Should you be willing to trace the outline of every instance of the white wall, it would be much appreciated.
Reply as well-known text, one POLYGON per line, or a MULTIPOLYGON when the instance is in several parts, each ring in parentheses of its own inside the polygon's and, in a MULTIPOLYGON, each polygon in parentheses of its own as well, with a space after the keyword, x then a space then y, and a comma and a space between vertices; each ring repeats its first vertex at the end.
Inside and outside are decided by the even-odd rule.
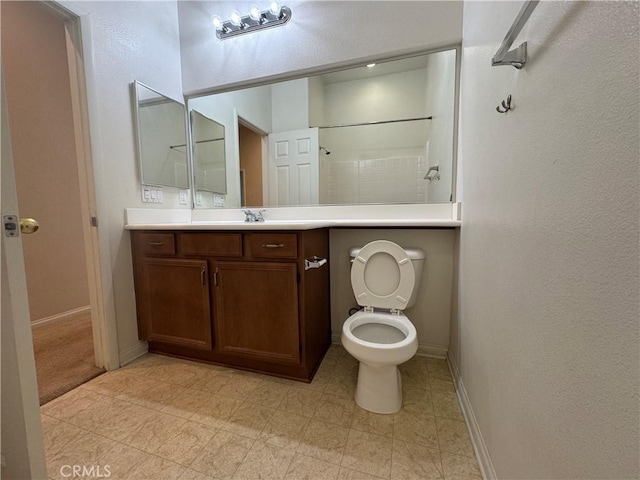
POLYGON ((358 307, 351 288, 349 251, 351 247, 364 245, 374 240, 385 239, 396 243, 404 248, 418 248, 423 250, 426 254, 421 280, 415 305, 404 312, 416 327, 419 344, 419 353, 444 357, 448 351, 451 313, 453 262, 454 230, 450 229, 333 229, 330 234, 331 302, 332 336, 334 342, 339 342, 344 321, 349 317, 349 310, 354 307, 358 307))
POLYGON ((428 182, 426 202, 437 202, 450 201, 453 181, 454 124, 455 102, 455 79, 456 51, 449 50, 428 55, 427 73, 426 112, 433 117, 429 124, 428 167, 438 166, 440 179, 428 182))
POLYGON ((271 85, 272 122, 273 126, 272 132, 284 132, 305 129, 309 127, 309 78, 298 79, 279 83, 271 85))
POLYGON ((529 60, 524 70, 490 66, 491 58, 522 4, 473 2, 465 3, 462 78, 459 185, 461 189, 464 221, 460 234, 458 312, 452 331, 451 358, 456 364, 498 478, 639 478, 639 336, 639 214, 639 4, 635 2, 540 2, 520 37, 529 42, 529 60), (495 107, 510 93, 517 108, 505 115, 497 114, 495 107))
POLYGON ((452 2, 304 1, 286 2, 292 11, 292 18, 285 26, 222 41, 217 38, 210 21, 211 15, 218 15, 225 20, 234 8, 243 13, 248 11, 252 1, 218 2, 195 1, 179 3, 184 91, 187 95, 209 90, 215 87, 295 72, 303 72, 323 66, 347 64, 359 59, 453 45, 461 42, 462 2, 452 2))
MULTIPOLYGON (((227 181, 227 193, 224 197, 226 207, 240 207, 241 203, 240 186, 240 165, 237 117, 240 117, 266 133, 272 132, 272 119, 271 86, 261 86, 252 88, 190 99, 187 108, 196 110, 219 123, 225 127, 225 155, 227 163, 226 177, 227 181)), ((213 195, 202 194, 202 204, 198 204, 199 207, 213 207, 213 195)))
POLYGON ((102 284, 106 313, 109 320, 117 322, 117 336, 120 359, 124 360, 145 347, 138 341, 129 232, 124 231, 124 207, 189 208, 178 204, 178 189, 164 187, 164 204, 142 204, 136 154, 132 108, 131 82, 136 79, 171 98, 182 98, 177 10, 176 2, 62 2, 64 6, 83 18, 83 42, 86 49, 88 94, 92 149, 97 200, 102 271, 102 284))

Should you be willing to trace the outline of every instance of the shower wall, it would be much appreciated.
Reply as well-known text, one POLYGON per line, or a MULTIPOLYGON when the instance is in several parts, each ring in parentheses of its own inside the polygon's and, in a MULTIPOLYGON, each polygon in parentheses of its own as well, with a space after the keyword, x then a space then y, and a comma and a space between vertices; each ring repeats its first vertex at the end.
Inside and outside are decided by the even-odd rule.
MULTIPOLYGON (((330 151, 330 155, 320 154, 320 204, 381 203, 417 203, 429 201, 429 183, 424 177, 430 165, 430 134, 433 128, 429 120, 420 120, 385 124, 321 129, 319 133, 320 144, 330 151)), ((415 118, 429 115, 435 94, 428 91, 437 92, 437 79, 431 73, 425 68, 356 80, 324 84, 322 91, 322 125, 339 125, 415 118)))

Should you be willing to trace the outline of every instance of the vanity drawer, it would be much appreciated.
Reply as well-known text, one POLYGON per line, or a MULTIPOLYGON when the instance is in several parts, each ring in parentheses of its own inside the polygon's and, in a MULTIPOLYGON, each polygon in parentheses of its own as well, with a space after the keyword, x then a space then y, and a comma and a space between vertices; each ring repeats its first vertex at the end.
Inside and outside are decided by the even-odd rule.
POLYGON ((137 237, 138 247, 143 255, 173 255, 176 253, 175 248, 175 239, 173 234, 149 233, 139 233, 137 237))
POLYGON ((253 258, 289 258, 293 259, 297 258, 297 235, 289 233, 264 234, 253 233, 247 235, 249 250, 253 258))
POLYGON ((191 233, 187 234, 178 234, 179 250, 182 255, 219 256, 238 257, 242 257, 242 239, 241 234, 205 233, 191 233))

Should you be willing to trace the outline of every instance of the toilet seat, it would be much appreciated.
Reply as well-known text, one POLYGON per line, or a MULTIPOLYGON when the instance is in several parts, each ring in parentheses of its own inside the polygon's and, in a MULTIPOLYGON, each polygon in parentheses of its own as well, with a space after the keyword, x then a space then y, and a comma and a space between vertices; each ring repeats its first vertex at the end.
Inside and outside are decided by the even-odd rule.
POLYGON ((360 306, 398 311, 403 310, 409 301, 415 285, 415 272, 411 261, 403 248, 392 242, 384 240, 378 240, 365 245, 360 251, 354 260, 351 270, 351 282, 356 300, 360 306), (368 273, 374 279, 388 278, 389 274, 388 269, 390 265, 389 257, 393 258, 393 263, 397 266, 399 275, 398 281, 386 285, 382 291, 379 286, 373 287, 366 277, 368 273))

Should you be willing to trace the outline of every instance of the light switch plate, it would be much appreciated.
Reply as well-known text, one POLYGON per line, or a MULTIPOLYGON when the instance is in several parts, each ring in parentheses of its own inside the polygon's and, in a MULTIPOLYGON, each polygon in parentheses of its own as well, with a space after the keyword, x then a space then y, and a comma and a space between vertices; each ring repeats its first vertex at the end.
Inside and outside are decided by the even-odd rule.
POLYGON ((163 191, 161 187, 153 187, 142 185, 142 203, 163 203, 163 191))
POLYGON ((214 194, 213 197, 213 202, 214 206, 219 207, 224 207, 225 203, 225 197, 221 195, 214 194))
POLYGON ((189 194, 189 190, 185 189, 180 189, 179 192, 179 204, 182 205, 188 205, 189 194))

